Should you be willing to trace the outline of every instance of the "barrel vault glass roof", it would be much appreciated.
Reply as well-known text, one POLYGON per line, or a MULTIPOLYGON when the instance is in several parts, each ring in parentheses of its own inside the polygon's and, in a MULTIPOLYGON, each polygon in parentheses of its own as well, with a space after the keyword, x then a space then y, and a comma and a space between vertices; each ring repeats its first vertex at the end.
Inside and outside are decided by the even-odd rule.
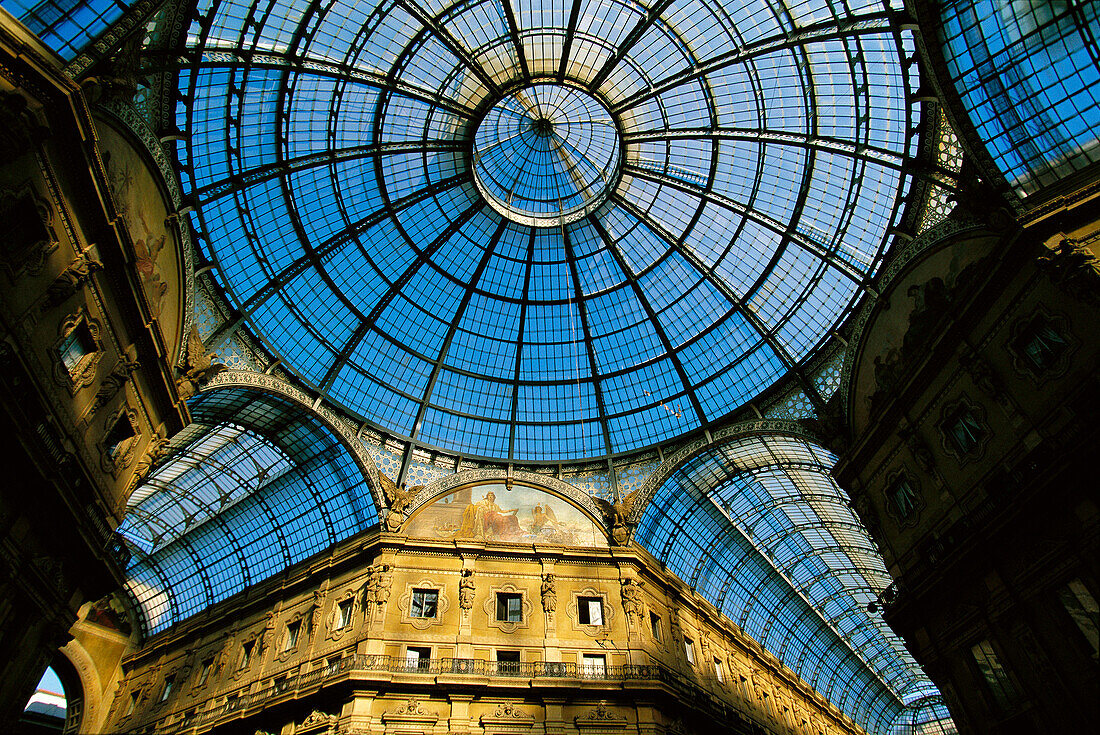
POLYGON ((127 588, 141 610, 149 632, 156 632, 378 523, 377 509, 359 464, 331 430, 302 405, 274 395, 236 388, 203 393, 189 402, 194 422, 171 441, 172 453, 131 496, 126 521, 118 528, 135 553, 127 574, 127 588))
POLYGON ((703 452, 683 464, 660 485, 641 517, 634 539, 796 673, 869 732, 884 733, 911 722, 945 721, 939 725, 954 733, 937 690, 886 623, 866 608, 891 583, 884 562, 829 473, 837 459, 827 451, 795 437, 777 436, 744 437, 703 452))
POLYGON ((167 63, 178 65, 179 171, 197 206, 202 247, 237 316, 211 336, 212 344, 247 329, 313 392, 396 437, 471 457, 549 462, 624 454, 711 424, 798 368, 850 311, 879 262, 909 186, 903 160, 914 151, 917 108, 906 100, 918 83, 904 59, 914 49, 891 7, 880 2, 747 2, 725 5, 709 0, 454 0, 351 2, 202 0, 184 42, 167 63))

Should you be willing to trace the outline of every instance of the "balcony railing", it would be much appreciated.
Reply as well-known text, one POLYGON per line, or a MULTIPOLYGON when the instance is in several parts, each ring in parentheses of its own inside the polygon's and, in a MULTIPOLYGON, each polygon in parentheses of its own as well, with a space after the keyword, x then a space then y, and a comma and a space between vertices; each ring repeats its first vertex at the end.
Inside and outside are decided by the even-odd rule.
POLYGON ((206 711, 198 712, 170 725, 163 721, 130 731, 166 733, 187 731, 262 708, 266 703, 291 691, 309 689, 315 685, 347 679, 354 673, 386 673, 440 676, 473 676, 491 679, 544 679, 660 683, 673 690, 678 700, 709 712, 732 729, 739 725, 743 733, 767 733, 769 729, 752 721, 748 715, 734 704, 727 684, 714 677, 689 678, 659 664, 600 665, 559 662, 504 662, 457 658, 422 659, 418 660, 392 656, 359 654, 330 663, 316 661, 314 670, 283 678, 276 678, 261 690, 249 693, 229 693, 225 702, 211 707, 216 700, 208 700, 206 711))

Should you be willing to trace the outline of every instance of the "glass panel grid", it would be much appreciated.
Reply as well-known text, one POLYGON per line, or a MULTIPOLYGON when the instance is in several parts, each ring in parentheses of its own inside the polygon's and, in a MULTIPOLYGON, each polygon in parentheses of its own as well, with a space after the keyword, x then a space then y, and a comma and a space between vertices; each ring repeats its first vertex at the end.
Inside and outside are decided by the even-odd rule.
POLYGON ((170 456, 133 494, 127 517, 119 528, 135 552, 126 585, 142 610, 150 631, 154 633, 377 523, 377 510, 359 466, 340 442, 314 415, 288 400, 243 389, 223 389, 201 394, 189 403, 194 422, 174 439, 170 456))
POLYGON ((887 732, 918 698, 938 694, 894 633, 865 608, 891 581, 880 557, 829 474, 836 460, 829 452, 791 437, 771 436, 737 439, 692 458, 662 484, 641 517, 634 538, 733 621, 869 732, 887 732))
POLYGON ((838 17, 827 2, 806 0, 786 14, 759 0, 726 8, 707 0, 675 0, 658 13, 622 0, 586 0, 572 29, 566 6, 513 2, 520 38, 514 38, 498 3, 435 1, 418 8, 345 0, 317 5, 298 1, 211 4, 207 32, 193 31, 179 76, 178 123, 189 135, 178 148, 183 184, 197 200, 205 252, 247 328, 311 389, 386 432, 468 456, 549 462, 634 451, 708 424, 742 406, 810 356, 851 309, 860 284, 877 268, 908 183, 903 171, 918 108, 905 101, 917 84, 902 61, 912 43, 906 32, 896 33, 877 2, 858 3, 838 17))

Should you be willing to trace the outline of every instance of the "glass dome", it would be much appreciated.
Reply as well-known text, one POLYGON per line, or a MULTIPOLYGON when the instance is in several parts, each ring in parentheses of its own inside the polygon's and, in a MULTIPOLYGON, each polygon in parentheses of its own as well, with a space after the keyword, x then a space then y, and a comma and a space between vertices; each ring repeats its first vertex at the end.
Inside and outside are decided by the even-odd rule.
POLYGON ((466 456, 532 462, 554 462, 626 454, 715 423, 803 365, 851 310, 881 261, 890 228, 899 220, 909 183, 903 162, 915 153, 918 106, 910 102, 912 41, 887 3, 804 3, 592 0, 486 0, 310 3, 294 0, 247 3, 202 1, 181 49, 177 125, 188 137, 178 148, 181 179, 196 203, 203 250, 236 315, 209 338, 212 348, 244 328, 310 390, 391 436, 466 456))

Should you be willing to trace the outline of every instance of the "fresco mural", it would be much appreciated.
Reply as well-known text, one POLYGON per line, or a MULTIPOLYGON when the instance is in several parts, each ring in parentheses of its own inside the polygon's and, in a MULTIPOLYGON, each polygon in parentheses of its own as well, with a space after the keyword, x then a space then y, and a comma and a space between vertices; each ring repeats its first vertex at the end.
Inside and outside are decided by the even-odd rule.
POLYGON ((174 357, 179 354, 182 338, 182 303, 185 297, 180 287, 183 282, 177 237, 170 223, 171 213, 150 166, 136 148, 106 120, 97 120, 97 134, 113 202, 132 240, 135 257, 134 265, 139 275, 151 313, 157 318, 162 334, 174 357))
POLYGON ((591 547, 608 545, 604 531, 575 506, 553 494, 531 487, 516 485, 509 489, 502 483, 469 486, 437 498, 416 513, 407 525, 406 532, 411 536, 509 542, 529 544, 534 543, 591 547))

